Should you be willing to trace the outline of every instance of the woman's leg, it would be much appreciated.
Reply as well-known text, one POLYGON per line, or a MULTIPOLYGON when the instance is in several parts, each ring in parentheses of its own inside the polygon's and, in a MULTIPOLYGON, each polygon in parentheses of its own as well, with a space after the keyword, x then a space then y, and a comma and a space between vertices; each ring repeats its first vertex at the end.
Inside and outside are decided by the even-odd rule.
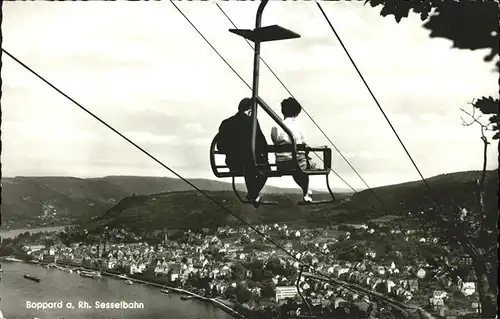
MULTIPOLYGON (((304 198, 309 195, 309 176, 301 171, 296 171, 292 176, 297 185, 302 189, 304 198)), ((277 165, 277 169, 283 171, 295 169, 296 165, 294 161, 290 160, 286 161, 275 162, 277 165)), ((299 162, 299 166, 305 170, 307 163, 304 157, 298 158, 299 162)))
MULTIPOLYGON (((310 193, 309 188, 309 175, 308 175, 303 172, 299 170, 297 173, 293 175, 293 177, 295 181, 301 188, 302 189, 304 198, 309 197, 310 193)), ((304 170, 307 169, 307 159, 305 155, 303 154, 298 154, 298 163, 300 168, 304 170)))

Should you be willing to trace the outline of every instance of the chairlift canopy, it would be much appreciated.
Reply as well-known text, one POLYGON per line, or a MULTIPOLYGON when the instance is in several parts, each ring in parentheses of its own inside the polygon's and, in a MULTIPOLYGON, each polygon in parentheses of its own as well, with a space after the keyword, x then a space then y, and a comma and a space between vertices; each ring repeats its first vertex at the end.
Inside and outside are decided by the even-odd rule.
POLYGON ((240 36, 253 42, 265 42, 290 39, 300 38, 300 35, 292 31, 282 27, 278 25, 272 25, 270 26, 261 27, 253 30, 247 29, 229 29, 230 32, 240 36))

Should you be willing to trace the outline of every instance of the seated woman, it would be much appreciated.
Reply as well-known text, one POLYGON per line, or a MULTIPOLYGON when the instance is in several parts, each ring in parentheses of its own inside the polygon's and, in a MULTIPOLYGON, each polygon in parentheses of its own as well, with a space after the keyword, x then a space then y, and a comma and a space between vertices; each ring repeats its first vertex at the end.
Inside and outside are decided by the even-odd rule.
MULTIPOLYGON (((304 133, 297 120, 297 117, 300 113, 302 109, 301 105, 293 98, 287 98, 281 102, 281 108, 284 119, 282 122, 293 134, 296 144, 305 144, 305 140, 304 133)), ((302 171, 298 171, 292 175, 294 180, 302 188, 304 202, 308 203, 312 202, 311 194, 313 193, 309 190, 309 176, 302 171)), ((296 168, 295 163, 292 158, 292 152, 276 153, 276 162, 278 170, 292 170, 296 168)), ((271 138, 275 145, 290 145, 292 142, 287 134, 279 127, 272 127, 271 138)), ((308 158, 306 153, 302 151, 297 153, 297 159, 301 168, 306 169, 308 165, 308 158)))

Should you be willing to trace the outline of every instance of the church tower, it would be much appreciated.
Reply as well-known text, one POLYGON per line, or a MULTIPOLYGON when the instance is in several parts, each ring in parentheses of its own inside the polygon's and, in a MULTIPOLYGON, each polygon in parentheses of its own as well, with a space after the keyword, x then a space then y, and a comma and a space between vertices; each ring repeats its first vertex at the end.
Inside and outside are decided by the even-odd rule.
POLYGON ((167 231, 164 227, 163 235, 164 235, 163 241, 163 245, 166 246, 168 242, 168 238, 167 231))

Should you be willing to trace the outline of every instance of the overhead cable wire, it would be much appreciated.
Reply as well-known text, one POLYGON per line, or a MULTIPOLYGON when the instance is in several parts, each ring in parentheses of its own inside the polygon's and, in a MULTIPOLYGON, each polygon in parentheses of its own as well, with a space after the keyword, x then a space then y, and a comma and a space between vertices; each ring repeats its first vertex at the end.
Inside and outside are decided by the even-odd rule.
MULTIPOLYGON (((341 152, 323 131, 319 126, 304 108, 303 109, 304 111, 311 120, 325 136, 332 145, 337 151, 344 159, 370 190, 376 199, 377 198, 382 205, 387 207, 386 203, 381 200, 377 195, 367 184, 350 163, 343 155, 341 152)), ((269 70, 279 82, 288 93, 294 98, 294 96, 283 82, 262 57, 259 57, 263 63, 269 70)), ((235 29, 239 29, 226 12, 222 8, 218 3, 215 3, 224 16, 228 19, 235 29)), ((244 39, 251 48, 254 49, 253 45, 246 39, 244 39)), ((370 203, 369 203, 372 207, 375 211, 377 209, 370 203)), ((320 157, 316 153, 315 154, 319 159, 320 157)), ((353 189, 354 192, 357 193, 357 191, 353 189)), ((402 224, 398 223, 401 227, 402 227, 402 224)))
MULTIPOLYGON (((217 206, 225 211, 240 221, 261 236, 266 240, 282 251, 293 259, 299 262, 299 264, 303 264, 297 257, 280 245, 268 237, 242 218, 221 204, 212 197, 168 166, 128 138, 106 122, 72 98, 59 89, 54 85, 17 58, 6 50, 2 48, 2 52, 7 55, 41 80, 80 108, 92 117, 125 140, 153 160, 169 171, 211 201, 217 206)), ((339 282, 339 284, 350 290, 356 291, 360 290, 357 288, 353 288, 350 284, 339 282)), ((198 32, 216 52, 215 49, 197 29, 195 28, 198 32)), ((173 2, 171 2, 188 21, 189 20, 177 7, 173 2)), ((325 275, 315 270, 313 271, 325 277, 325 275)), ((226 63, 236 74, 236 71, 226 62, 226 63)), ((311 265, 306 265, 311 269, 311 265)), ((221 58, 223 57, 219 54, 221 58)))
MULTIPOLYGON (((305 264, 297 257, 253 226, 242 218, 220 203, 212 197, 171 168, 141 147, 98 116, 65 93, 49 81, 35 71, 8 51, 2 48, 2 52, 8 56, 31 73, 41 80, 57 92, 63 96, 89 115, 109 129, 133 146, 176 176, 212 202, 217 206, 237 219, 254 231, 263 238, 285 253, 287 255, 291 257, 302 265, 312 268, 310 264, 305 264)), ((351 287, 343 283, 339 282, 339 284, 344 286, 347 289, 352 290, 357 292, 359 289, 351 287)), ((324 274, 314 271, 324 276, 324 274)))
MULTIPOLYGON (((170 1, 172 4, 177 10, 194 29, 217 54, 231 69, 242 81, 247 87, 251 89, 250 85, 240 76, 237 72, 225 59, 216 49, 204 35, 199 30, 184 13, 174 2, 175 1, 170 1)), ((345 288, 358 292, 356 289, 348 286, 344 283, 337 281, 337 283, 344 286, 345 288)), ((302 263, 299 258, 297 258, 291 254, 287 254, 292 256, 292 258, 299 262, 301 265, 302 263)), ((326 275, 322 273, 315 270, 313 271, 323 276, 325 276, 326 275)), ((308 267, 314 269, 309 265, 307 265, 308 267)), ((329 278, 327 275, 326 278, 329 278)), ((330 278, 332 280, 336 281, 335 280, 330 278)))
MULTIPOLYGON (((177 5, 172 1, 170 1, 178 11, 188 22, 195 30, 205 41, 213 50, 223 61, 240 79, 251 91, 251 87, 241 76, 227 61, 210 42, 203 34, 191 21, 177 5)), ((356 189, 355 189, 336 172, 335 170, 331 169, 332 172, 342 181, 352 190, 357 193, 356 189)), ((316 153, 315 154, 319 157, 316 153)))
MULTIPOLYGON (((307 111, 303 108, 304 111, 311 120, 318 128, 337 151, 347 163, 364 183, 367 188, 371 191, 375 198, 377 198, 382 205, 387 206, 376 194, 364 180, 347 159, 343 155, 341 152, 335 145, 307 111)), ((269 70, 279 82, 288 93, 294 98, 294 96, 283 82, 262 57, 259 57, 263 63, 269 70)), ((224 16, 228 19, 235 29, 239 29, 237 26, 228 15, 222 8, 218 3, 215 3, 224 16)), ((251 43, 246 39, 244 39, 251 48, 254 49, 251 43)), ((356 194, 358 192, 351 187, 351 188, 356 194)), ((316 153, 314 154, 321 159, 316 153)), ((373 206, 371 207, 376 209, 373 206)))
MULTIPOLYGON (((169 1, 185 19, 195 30, 226 64, 230 67, 237 76, 242 80, 245 85, 251 89, 250 85, 249 85, 225 59, 199 30, 184 13, 175 3, 174 1, 169 1)), ((303 264, 300 259, 295 256, 289 252, 282 248, 280 249, 287 252, 286 253, 301 264, 303 264)), ((349 289, 358 292, 357 288, 352 288, 351 286, 347 286, 343 283, 338 283, 349 289)), ((323 276, 326 275, 314 270, 314 272, 318 273, 323 276)), ((309 265, 306 265, 310 268, 313 268, 309 265)), ((258 234, 263 235, 262 233, 258 232, 258 234)), ((271 241, 271 243, 276 244, 271 241)), ((325 277, 329 278, 328 276, 325 277)))
MULTIPOLYGON (((408 150, 386 114, 384 110, 372 91, 364 77, 354 61, 351 56, 339 35, 336 31, 333 25, 323 9, 320 4, 316 1, 318 7, 335 35, 358 74, 378 107, 402 146, 407 155, 423 181, 428 189, 432 191, 431 187, 426 180, 418 167, 416 163, 411 156, 408 150)), ((468 247, 473 251, 476 249, 473 247, 468 239, 456 234, 453 235, 458 238, 462 237, 466 242, 468 247)), ((449 221, 442 219, 439 223, 444 224, 449 223, 449 221)), ((433 260, 435 266, 439 265, 440 263, 433 260)), ((434 198, 435 202, 439 205, 439 201, 434 198)), ((403 225, 399 221, 398 224, 403 225)), ((453 232, 455 229, 452 229, 453 232)))
MULTIPOLYGON (((251 87, 225 59, 210 42, 199 30, 173 1, 170 1, 178 11, 195 30, 205 41, 216 53, 232 71, 236 74, 249 89, 251 89, 251 87)), ((265 61, 261 58, 263 62, 270 70, 273 74, 284 87, 291 96, 293 95, 286 87, 282 81, 276 75, 265 61)), ((353 188, 345 181, 333 170, 332 171, 338 177, 356 193, 358 192, 353 188)), ((320 127, 316 123, 312 117, 304 110, 308 115, 311 120, 315 123, 325 136, 326 135, 320 127)), ((218 4, 217 5, 218 7, 231 22, 235 28, 237 28, 234 24, 229 18, 218 4)), ((327 136, 326 136, 329 141, 341 155, 342 155, 340 151, 327 136)), ((370 190, 375 197, 384 204, 371 188, 370 190)), ((302 263, 295 256, 291 256, 300 263, 302 263)), ((342 156, 346 162, 350 164, 344 156, 342 156)), ((354 168, 350 165, 353 170, 357 173, 354 168)), ((325 275, 319 272, 321 275, 325 276, 325 275)), ((358 175, 361 179, 362 177, 358 175)), ((352 287, 348 289, 352 289, 352 287)), ((252 48, 251 44, 249 43, 252 48)), ((369 187, 368 185, 365 186, 369 187)))
POLYGON ((69 100, 92 117, 108 128, 154 161, 186 183, 205 197, 211 201, 217 206, 231 215, 253 230, 258 234, 291 257, 297 259, 294 255, 253 226, 242 218, 220 203, 204 191, 178 173, 173 169, 165 164, 140 146, 124 135, 112 126, 79 103, 58 88, 35 71, 13 55, 6 50, 2 48, 3 53, 4 53, 27 70, 51 87, 53 89, 69 100))
POLYGON ((415 168, 423 181, 429 188, 429 186, 426 180, 407 149, 405 145, 386 114, 384 110, 377 99, 354 61, 351 56, 329 19, 325 12, 319 3, 316 0, 316 3, 337 39, 341 45, 349 59, 368 91, 381 112, 395 135, 415 168))
MULTIPOLYGON (((302 109, 307 116, 323 135, 349 166, 360 179, 371 193, 381 204, 385 206, 385 204, 382 200, 367 183, 350 162, 343 154, 340 150, 333 142, 330 138, 319 125, 304 107, 302 109)), ((261 56, 260 59, 263 63, 278 81, 291 97, 297 100, 293 94, 264 59, 261 56)), ((239 29, 237 26, 228 15, 216 1, 215 4, 232 25, 235 29, 239 29)), ((247 44, 254 50, 254 46, 250 42, 248 39, 244 38, 247 44)), ((350 188, 356 193, 358 192, 349 185, 350 188)), ((314 154, 321 159, 316 153, 314 154)))
MULTIPOLYGON (((251 89, 250 85, 241 77, 238 73, 227 61, 217 50, 196 26, 191 21, 175 3, 171 1, 171 2, 178 11, 195 30, 204 40, 216 53, 224 62, 225 64, 229 66, 232 71, 236 74, 249 89, 251 89)), ((344 181, 341 176, 340 176, 333 170, 332 170, 346 185, 351 186, 346 182, 344 181)), ((354 192, 358 192, 356 190, 351 187, 352 188, 354 192)), ((325 275, 320 273, 320 274, 324 276, 325 275)), ((270 67, 266 64, 268 68, 270 67)))
MULTIPOLYGON (((408 157, 425 185, 429 190, 431 195, 436 203, 441 206, 435 195, 432 191, 432 189, 418 167, 390 120, 379 102, 375 96, 361 72, 352 58, 350 54, 327 15, 318 1, 315 1, 317 5, 341 46, 370 94, 379 109, 403 148, 408 157)), ((451 222, 440 215, 435 221, 441 224, 446 230, 449 226, 445 224, 453 224, 449 230, 454 233, 458 240, 463 242, 474 255, 482 258, 482 256, 475 247, 462 229, 457 230, 456 228, 462 228, 459 224, 451 222)))

